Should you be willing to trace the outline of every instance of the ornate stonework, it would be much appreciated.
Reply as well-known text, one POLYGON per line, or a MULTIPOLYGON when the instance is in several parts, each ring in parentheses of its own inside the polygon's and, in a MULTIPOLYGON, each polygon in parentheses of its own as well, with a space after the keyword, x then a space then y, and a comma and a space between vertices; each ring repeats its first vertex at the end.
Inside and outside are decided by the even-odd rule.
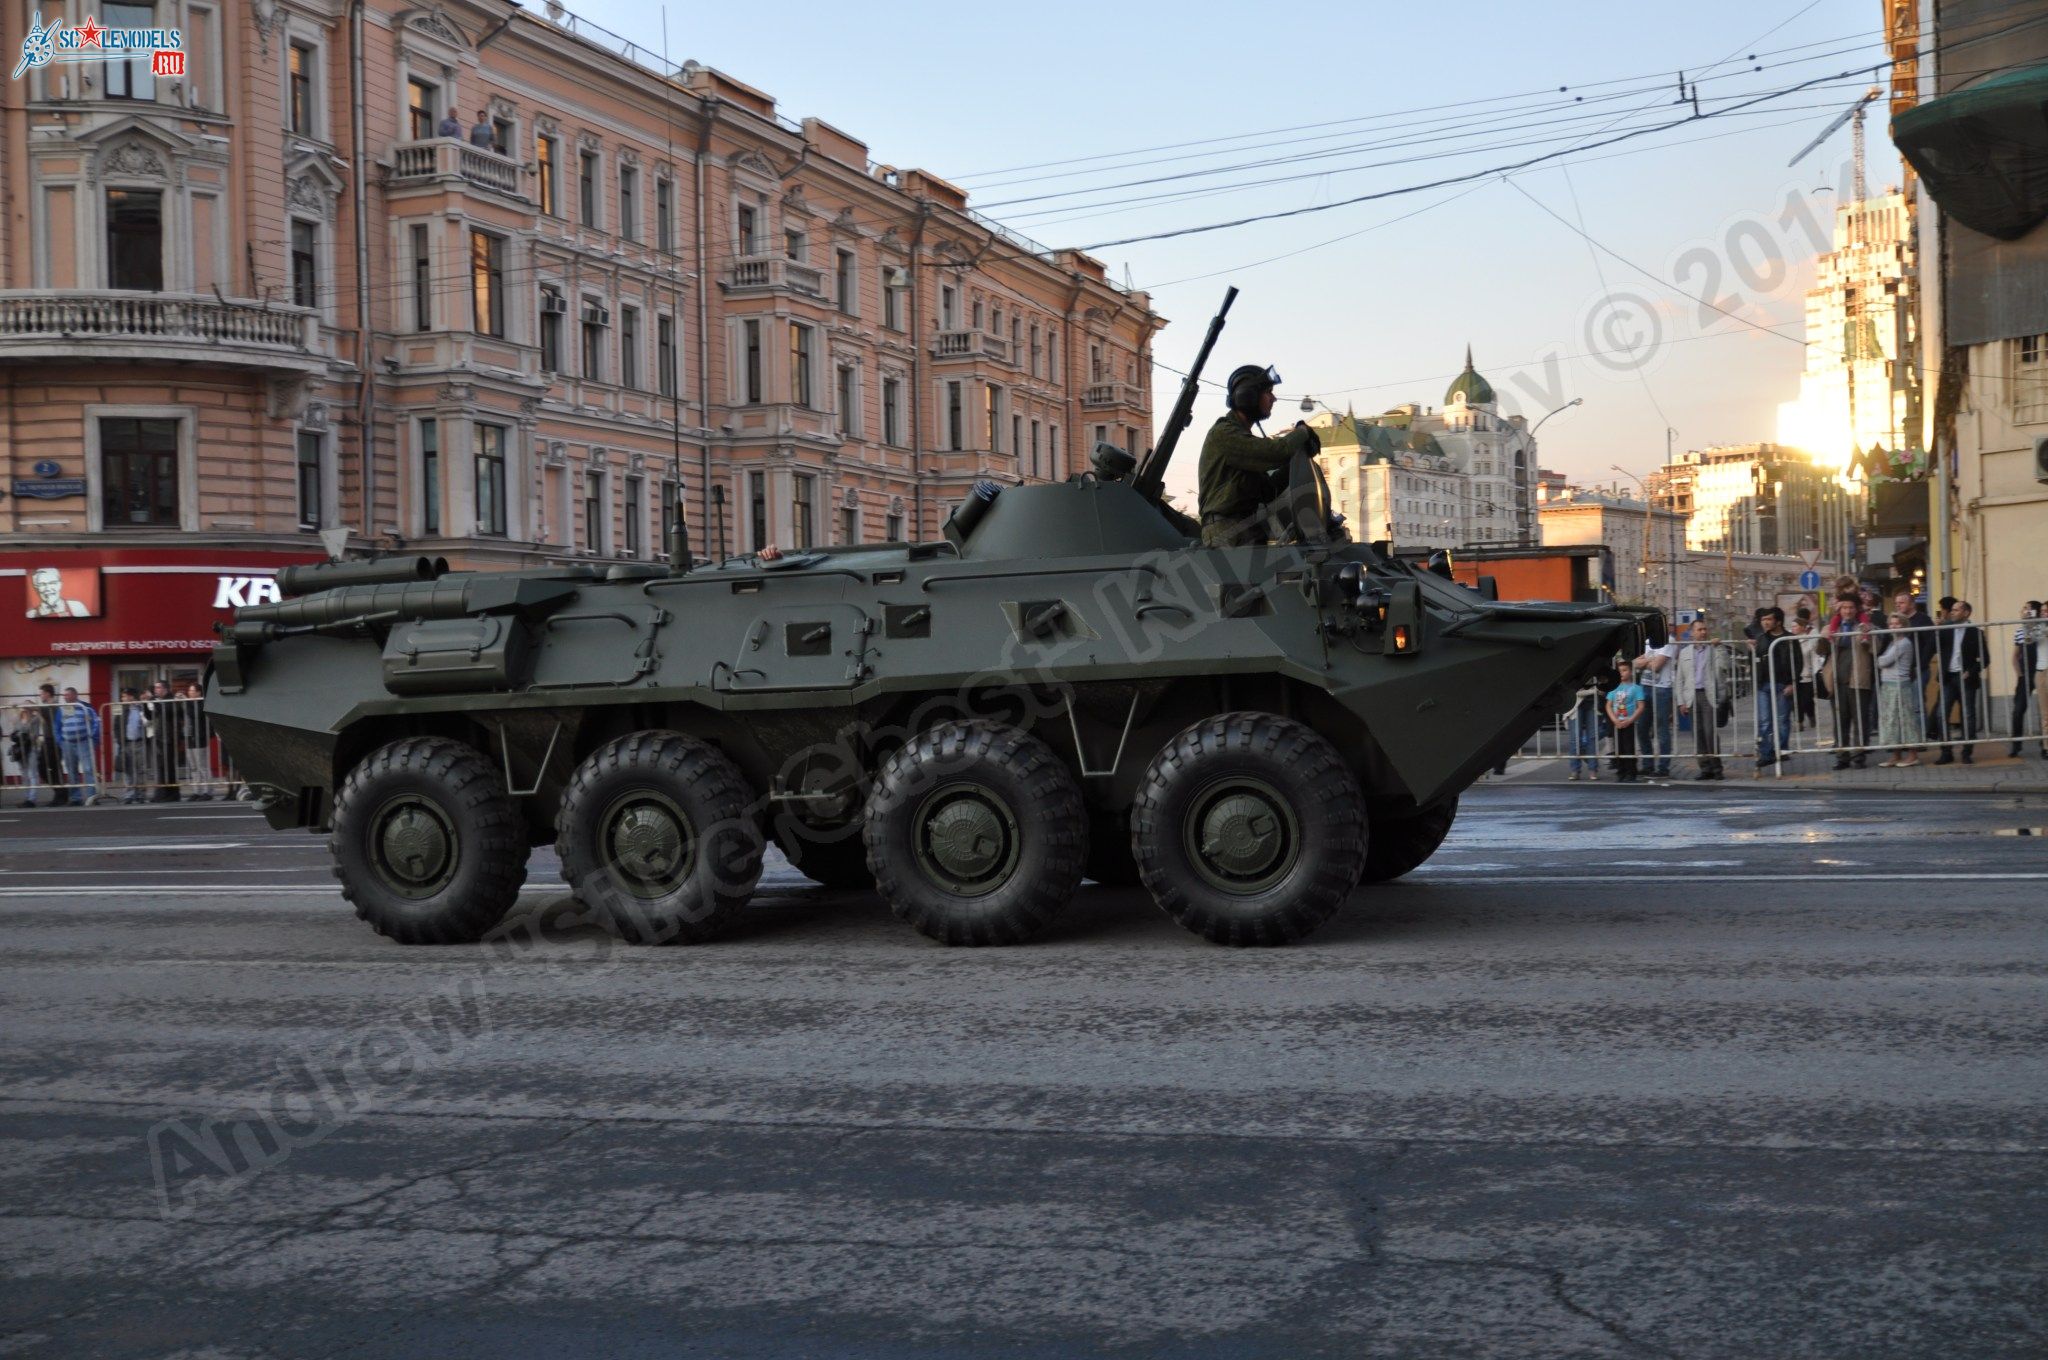
POLYGON ((407 27, 455 47, 466 50, 471 45, 461 29, 436 10, 416 13, 407 20, 407 27))
POLYGON ((780 179, 779 175, 770 162, 760 152, 746 151, 739 154, 732 162, 733 169, 772 179, 780 179))
POLYGON ((109 149, 101 158, 99 168, 102 176, 143 177, 164 180, 168 175, 164 162, 158 153, 140 142, 125 141, 109 149))
POLYGON ((303 209, 320 214, 324 218, 331 214, 333 201, 332 196, 327 188, 311 175, 301 175, 292 179, 288 185, 287 202, 289 207, 303 209))

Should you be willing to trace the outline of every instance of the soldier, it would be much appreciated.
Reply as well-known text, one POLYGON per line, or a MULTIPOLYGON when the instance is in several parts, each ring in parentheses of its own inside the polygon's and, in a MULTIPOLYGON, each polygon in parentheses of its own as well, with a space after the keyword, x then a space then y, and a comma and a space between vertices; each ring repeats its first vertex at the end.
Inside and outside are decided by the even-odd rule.
POLYGON ((1279 376, 1275 369, 1248 365, 1233 370, 1226 385, 1230 410, 1216 421, 1205 438, 1198 471, 1202 544, 1206 547, 1226 547, 1268 542, 1268 530, 1261 513, 1274 496, 1285 489, 1282 474, 1296 453, 1312 453, 1319 447, 1314 433, 1301 422, 1277 439, 1253 432, 1253 426, 1272 413, 1279 376))

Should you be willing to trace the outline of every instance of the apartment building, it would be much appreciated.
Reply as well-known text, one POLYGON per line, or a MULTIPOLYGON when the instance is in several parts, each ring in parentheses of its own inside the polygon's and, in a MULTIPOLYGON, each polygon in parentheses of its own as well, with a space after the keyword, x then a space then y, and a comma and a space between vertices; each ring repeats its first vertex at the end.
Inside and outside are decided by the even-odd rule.
MULTIPOLYGON (((696 555, 930 536, 973 479, 1052 480, 1082 466, 1093 442, 1150 443, 1150 341, 1164 321, 1084 253, 1044 249, 977 216, 959 188, 930 172, 876 165, 859 139, 818 119, 788 120, 769 94, 692 61, 675 66, 552 5, 544 16, 498 0, 425 7, 162 0, 93 10, 100 24, 178 27, 182 74, 153 74, 149 57, 54 62, 25 71, 0 120, 0 459, 7 463, 0 576, 56 567, 90 614, 0 610, 0 659, 17 671, 105 693, 119 675, 190 671, 213 623, 284 563, 322 557, 320 530, 345 530, 351 547, 435 552, 478 567, 664 555, 669 518, 681 504, 696 555)), ((0 10, 0 51, 21 51, 29 12, 0 10)), ((44 25, 87 23, 86 4, 40 5, 44 25)))

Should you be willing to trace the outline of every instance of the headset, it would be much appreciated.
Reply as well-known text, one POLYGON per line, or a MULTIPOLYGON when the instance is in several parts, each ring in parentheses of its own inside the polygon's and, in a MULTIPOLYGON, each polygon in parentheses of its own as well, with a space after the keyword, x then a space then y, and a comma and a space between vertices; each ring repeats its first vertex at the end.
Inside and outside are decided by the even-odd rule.
POLYGON ((1227 381, 1227 401, 1231 410, 1245 410, 1255 395, 1265 389, 1277 389, 1282 379, 1276 368, 1245 365, 1233 371, 1227 381))

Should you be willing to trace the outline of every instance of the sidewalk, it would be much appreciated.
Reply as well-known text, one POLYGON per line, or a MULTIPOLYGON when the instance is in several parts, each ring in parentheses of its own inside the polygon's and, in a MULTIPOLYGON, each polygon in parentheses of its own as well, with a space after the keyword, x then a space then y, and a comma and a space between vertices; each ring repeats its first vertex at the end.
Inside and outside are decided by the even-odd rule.
MULTIPOLYGON (((2031 738, 2022 757, 2008 757, 2005 741, 1980 745, 1973 764, 1927 765, 1902 770, 1877 768, 1873 758, 1869 768, 1835 771, 1830 751, 1796 754, 1789 762, 1759 776, 1753 758, 1728 758, 1725 781, 1696 781, 1697 765, 1689 753, 1674 759, 1672 778, 1657 783, 1712 790, 1811 792, 1815 790, 1988 793, 2048 795, 2048 762, 2038 755, 2039 738, 2031 738)), ((1569 783, 1564 758, 1547 757, 1512 760, 1505 776, 1488 775, 1484 782, 1500 785, 1563 785, 1569 783)), ((1600 767, 1599 786, 1618 785, 1604 759, 1600 767)))

